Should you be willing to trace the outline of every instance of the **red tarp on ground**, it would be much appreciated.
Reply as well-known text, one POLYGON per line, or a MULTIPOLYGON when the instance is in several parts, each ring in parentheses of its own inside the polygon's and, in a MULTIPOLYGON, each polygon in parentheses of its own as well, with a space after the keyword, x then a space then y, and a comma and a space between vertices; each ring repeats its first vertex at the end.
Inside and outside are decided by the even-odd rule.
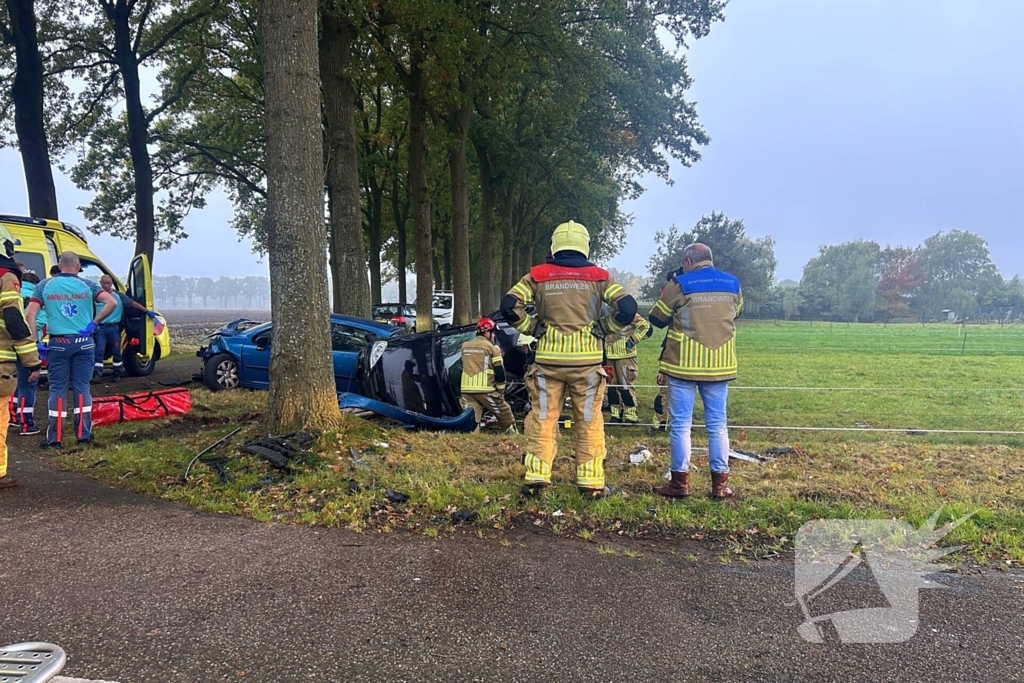
POLYGON ((191 393, 185 388, 173 388, 151 392, 93 398, 92 407, 92 426, 96 427, 130 421, 161 418, 171 415, 183 415, 191 409, 191 393))

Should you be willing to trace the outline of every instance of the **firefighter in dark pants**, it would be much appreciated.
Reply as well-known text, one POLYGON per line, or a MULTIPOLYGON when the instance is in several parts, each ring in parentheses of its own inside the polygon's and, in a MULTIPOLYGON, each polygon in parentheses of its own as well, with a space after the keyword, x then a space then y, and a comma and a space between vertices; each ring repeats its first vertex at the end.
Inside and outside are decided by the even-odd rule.
POLYGON ((606 346, 606 358, 613 369, 613 376, 609 391, 610 422, 616 423, 621 422, 633 424, 639 424, 635 386, 638 373, 638 367, 636 345, 652 335, 652 326, 638 313, 632 323, 619 332, 616 339, 606 346))
POLYGON ((100 284, 103 291, 114 297, 116 306, 114 312, 105 319, 98 326, 94 336, 96 346, 95 353, 93 381, 99 381, 102 375, 104 360, 108 347, 112 356, 112 382, 118 382, 123 371, 123 364, 121 344, 122 340, 121 327, 125 307, 131 307, 143 312, 152 319, 156 319, 156 313, 115 289, 112 277, 108 273, 100 277, 100 284))
POLYGON ((511 434, 517 433, 514 417, 512 411, 503 395, 506 380, 501 350, 493 341, 493 336, 496 329, 495 323, 489 318, 481 318, 476 327, 477 336, 464 344, 461 349, 462 366, 461 393, 465 404, 474 410, 478 432, 484 413, 492 413, 497 419, 501 430, 511 434))
MULTIPOLYGON (((9 397, 16 391, 18 383, 18 362, 28 373, 28 379, 37 381, 41 366, 34 337, 24 319, 21 286, 22 273, 13 259, 15 251, 14 239, 6 227, 0 226, 0 397, 9 397)), ((8 476, 8 456, 6 442, 9 414, 7 410, 0 410, 0 489, 12 488, 18 484, 15 478, 8 476)))
POLYGON ((584 226, 571 221, 558 226, 553 233, 551 245, 552 258, 542 265, 536 266, 511 289, 500 304, 504 319, 522 332, 538 339, 535 363, 529 369, 525 378, 531 397, 533 412, 527 426, 528 445, 524 458, 526 469, 523 495, 539 495, 551 482, 551 469, 556 453, 557 422, 565 394, 571 399, 576 427, 576 486, 585 497, 603 497, 613 492, 606 484, 604 475, 605 443, 601 406, 607 377, 602 365, 605 338, 617 333, 634 319, 637 307, 634 299, 604 270, 589 262, 590 235, 584 226), (611 314, 601 319, 602 303, 610 305, 611 314))
POLYGON ((74 252, 66 251, 60 255, 58 263, 60 273, 41 282, 33 293, 28 310, 29 328, 34 329, 36 316, 40 308, 46 312, 49 337, 47 363, 49 387, 48 408, 49 419, 46 439, 41 444, 41 448, 60 448, 64 435, 65 401, 69 383, 72 390, 75 434, 80 444, 91 442, 91 396, 89 382, 93 369, 95 346, 92 336, 98 326, 117 306, 113 296, 103 291, 97 283, 78 277, 81 262, 74 252), (103 309, 96 313, 93 301, 103 303, 103 309))

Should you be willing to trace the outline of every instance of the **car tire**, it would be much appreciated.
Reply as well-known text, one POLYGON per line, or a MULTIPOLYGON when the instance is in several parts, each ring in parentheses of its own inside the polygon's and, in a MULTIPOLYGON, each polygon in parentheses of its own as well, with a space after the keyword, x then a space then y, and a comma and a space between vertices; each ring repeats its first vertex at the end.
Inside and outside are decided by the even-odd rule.
POLYGON ((222 353, 214 356, 207 360, 204 366, 203 379, 204 385, 212 391, 230 390, 238 387, 240 380, 237 362, 230 354, 222 353))
POLYGON ((125 353, 123 359, 126 372, 129 376, 136 377, 142 377, 151 375, 155 369, 155 365, 160 357, 160 348, 158 343, 155 342, 153 356, 147 361, 141 361, 136 353, 129 351, 125 353))

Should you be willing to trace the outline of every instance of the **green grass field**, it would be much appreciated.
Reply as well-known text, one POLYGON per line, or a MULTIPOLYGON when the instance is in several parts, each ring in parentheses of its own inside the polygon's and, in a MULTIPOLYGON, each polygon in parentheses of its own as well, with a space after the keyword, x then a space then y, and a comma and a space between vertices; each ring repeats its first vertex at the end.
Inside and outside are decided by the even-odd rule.
MULTIPOLYGON (((742 560, 769 550, 790 550, 794 534, 805 521, 817 518, 898 518, 918 525, 942 507, 941 523, 974 512, 944 543, 961 545, 973 561, 1007 567, 1024 561, 1024 436, 1008 434, 906 433, 911 430, 1024 431, 1024 327, 968 327, 966 346, 961 331, 953 325, 843 325, 743 322, 738 331, 740 374, 730 393, 730 435, 733 447, 761 451, 772 446, 795 446, 795 452, 768 463, 732 462, 732 485, 738 497, 723 503, 709 501, 706 458, 696 454, 690 474, 695 495, 683 502, 666 501, 650 493, 669 465, 668 437, 645 427, 608 427, 607 479, 622 492, 607 500, 585 503, 572 487, 572 429, 563 430, 552 489, 540 502, 519 498, 525 438, 516 436, 415 433, 353 418, 342 433, 323 436, 312 459, 287 476, 270 471, 264 462, 227 448, 229 483, 223 484, 203 465, 186 485, 180 477, 191 456, 237 426, 245 427, 233 444, 258 435, 266 393, 193 391, 195 410, 187 417, 110 427, 97 434, 106 449, 64 453, 61 463, 109 483, 213 511, 247 515, 259 520, 343 526, 362 531, 414 530, 431 536, 451 532, 450 512, 465 507, 478 512, 477 534, 500 534, 509 527, 528 524, 596 542, 622 534, 711 540, 722 561, 742 560), (638 467, 628 465, 628 454, 638 442, 650 446, 655 461, 638 467), (787 431, 779 427, 859 427, 897 429, 893 432, 787 431), (408 504, 387 505, 382 497, 386 487, 409 494, 408 504), (352 447, 367 461, 356 467, 350 457, 352 447), (356 480, 362 490, 350 493, 350 479, 356 480), (102 458, 107 466, 88 468, 102 458)), ((654 385, 661 333, 640 345, 640 384, 654 385)), ((641 388, 642 417, 650 420, 656 388, 641 388)), ((696 429, 694 447, 707 446, 703 431, 696 429)))
MULTIPOLYGON (((969 326, 961 333, 957 325, 906 325, 743 322, 737 332, 739 379, 731 386, 729 424, 805 427, 922 429, 1024 431, 1024 327, 969 326)), ((654 385, 662 331, 639 346, 640 384, 654 385)), ((643 415, 650 416, 656 388, 639 389, 643 415)))

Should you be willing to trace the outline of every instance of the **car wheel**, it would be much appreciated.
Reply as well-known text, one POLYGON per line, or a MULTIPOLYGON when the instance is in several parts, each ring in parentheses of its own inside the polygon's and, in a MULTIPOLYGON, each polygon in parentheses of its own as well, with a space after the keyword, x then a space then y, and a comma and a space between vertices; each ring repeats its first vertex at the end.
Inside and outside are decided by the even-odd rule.
POLYGON ((237 388, 240 382, 237 362, 231 355, 224 353, 213 356, 205 363, 203 379, 205 386, 212 391, 228 390, 237 388))
POLYGON ((137 377, 148 376, 152 374, 155 368, 156 363, 160 357, 160 351, 159 344, 155 344, 153 353, 149 360, 142 361, 136 353, 129 351, 125 353, 123 359, 126 372, 130 376, 137 377))

